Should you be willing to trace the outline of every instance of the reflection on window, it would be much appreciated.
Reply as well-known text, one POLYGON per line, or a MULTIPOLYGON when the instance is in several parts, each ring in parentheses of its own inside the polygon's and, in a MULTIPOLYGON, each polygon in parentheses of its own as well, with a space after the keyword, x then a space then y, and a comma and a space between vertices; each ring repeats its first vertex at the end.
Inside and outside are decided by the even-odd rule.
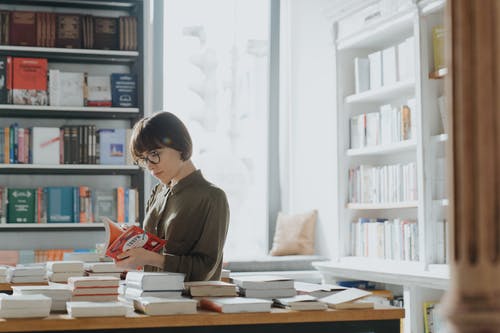
POLYGON ((225 249, 225 257, 264 255, 267 250, 267 213, 268 95, 269 13, 270 7, 269 0, 168 0, 166 4, 165 31, 165 102, 166 110, 173 112, 185 121, 193 137, 194 145, 193 160, 196 166, 201 169, 207 179, 224 189, 228 197, 231 211, 231 222, 225 249))

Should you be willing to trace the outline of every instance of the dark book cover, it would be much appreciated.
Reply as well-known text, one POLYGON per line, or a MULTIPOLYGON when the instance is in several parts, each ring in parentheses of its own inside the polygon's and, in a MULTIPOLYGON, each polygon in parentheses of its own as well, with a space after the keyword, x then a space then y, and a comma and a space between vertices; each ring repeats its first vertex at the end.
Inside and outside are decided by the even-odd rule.
POLYGON ((63 48, 81 48, 82 38, 82 32, 81 19, 80 15, 76 14, 57 14, 56 18, 57 22, 56 47, 63 48))
POLYGON ((7 223, 35 223, 35 215, 36 189, 28 189, 8 188, 8 202, 7 223))
POLYGON ((10 35, 9 37, 10 27, 10 12, 8 11, 0 11, 0 44, 3 45, 9 45, 10 35))
POLYGON ((7 94, 7 56, 0 56, 0 104, 6 104, 8 103, 7 94))
POLYGON ((115 73, 111 75, 112 107, 137 107, 137 84, 136 75, 130 74, 123 74, 115 73))
POLYGON ((74 191, 73 187, 45 187, 47 202, 47 223, 71 223, 75 221, 73 216, 74 212, 74 191))
POLYGON ((116 18, 106 17, 94 17, 94 48, 99 49, 103 49, 114 50, 118 49, 119 35, 118 37, 119 32, 118 21, 116 18))
POLYGON ((36 46, 36 19, 35 12, 23 11, 11 11, 10 26, 10 45, 29 46, 36 46))

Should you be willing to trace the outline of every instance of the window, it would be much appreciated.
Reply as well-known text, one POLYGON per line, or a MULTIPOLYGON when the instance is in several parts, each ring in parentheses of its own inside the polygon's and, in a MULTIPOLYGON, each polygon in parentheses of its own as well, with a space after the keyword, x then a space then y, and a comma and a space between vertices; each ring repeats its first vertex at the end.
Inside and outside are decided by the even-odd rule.
POLYGON ((178 115, 187 125, 192 135, 194 144, 193 161, 208 180, 221 187, 227 194, 231 212, 231 220, 225 251, 225 257, 264 255, 268 249, 268 145, 270 0, 167 0, 165 4, 164 31, 165 36, 164 89, 165 109, 178 115))

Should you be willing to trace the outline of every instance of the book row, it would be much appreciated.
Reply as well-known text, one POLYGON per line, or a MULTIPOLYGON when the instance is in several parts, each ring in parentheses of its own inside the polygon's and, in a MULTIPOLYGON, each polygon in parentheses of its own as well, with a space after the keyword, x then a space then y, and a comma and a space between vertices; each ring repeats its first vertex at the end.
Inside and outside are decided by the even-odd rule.
POLYGON ((395 203, 409 201, 414 201, 418 199, 416 165, 413 161, 407 164, 399 164, 380 166, 361 165, 354 168, 349 169, 348 181, 349 203, 395 203))
POLYGON ((49 64, 47 58, 28 58, 5 56, 0 56, 0 76, 7 78, 0 83, 0 104, 55 106, 92 107, 137 107, 137 85, 136 75, 123 73, 113 73, 109 75, 91 75, 81 72, 64 72, 57 69, 48 69, 49 64))
POLYGON ((354 256, 369 257, 394 260, 419 261, 418 236, 418 225, 417 221, 400 219, 399 218, 391 220, 382 218, 377 219, 359 218, 358 220, 351 223, 351 251, 354 256))
POLYGON ((407 104, 395 107, 393 107, 389 104, 382 105, 379 112, 375 112, 365 113, 351 117, 350 122, 350 148, 355 149, 370 146, 385 145, 399 142, 407 140, 414 139, 415 125, 414 116, 415 118, 415 99, 410 99, 407 104))
POLYGON ((370 53, 367 57, 355 57, 354 61, 355 93, 361 93, 366 91, 380 88, 384 86, 389 86, 395 84, 400 81, 408 81, 414 78, 415 74, 415 39, 413 36, 406 39, 397 45, 394 45, 381 50, 370 53))
POLYGON ((0 11, 0 44, 5 45, 72 48, 119 50, 137 50, 138 46, 137 27, 137 18, 133 16, 107 17, 88 15, 83 15, 76 13, 65 13, 22 11, 0 11))
POLYGON ((0 223, 87 223, 100 222, 105 216, 121 223, 125 222, 134 223, 138 220, 138 210, 139 200, 137 190, 132 188, 119 187, 114 189, 91 189, 86 186, 67 186, 61 187, 15 188, 0 187, 0 223))
POLYGON ((0 163, 9 164, 27 164, 44 165, 77 164, 123 165, 132 163, 132 159, 126 143, 131 134, 131 129, 125 129, 109 128, 97 129, 95 125, 74 125, 59 127, 36 127, 24 128, 15 123, 8 127, 0 128, 0 163))
POLYGON ((75 251, 74 249, 35 249, 33 250, 0 250, 0 265, 7 265, 14 266, 18 264, 23 264, 40 263, 48 261, 60 261, 64 259, 65 253, 71 253, 75 251))

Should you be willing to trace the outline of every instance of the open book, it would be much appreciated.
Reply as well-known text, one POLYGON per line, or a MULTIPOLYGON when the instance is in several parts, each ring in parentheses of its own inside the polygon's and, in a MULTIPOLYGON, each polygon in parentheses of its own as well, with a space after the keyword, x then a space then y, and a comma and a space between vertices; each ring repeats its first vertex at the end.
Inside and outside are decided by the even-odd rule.
POLYGON ((106 233, 106 255, 112 258, 115 258, 121 253, 133 248, 142 247, 147 250, 157 252, 166 244, 165 240, 161 239, 155 235, 146 231, 139 227, 134 225, 129 226, 126 230, 122 229, 119 224, 106 217, 102 217, 106 233))

